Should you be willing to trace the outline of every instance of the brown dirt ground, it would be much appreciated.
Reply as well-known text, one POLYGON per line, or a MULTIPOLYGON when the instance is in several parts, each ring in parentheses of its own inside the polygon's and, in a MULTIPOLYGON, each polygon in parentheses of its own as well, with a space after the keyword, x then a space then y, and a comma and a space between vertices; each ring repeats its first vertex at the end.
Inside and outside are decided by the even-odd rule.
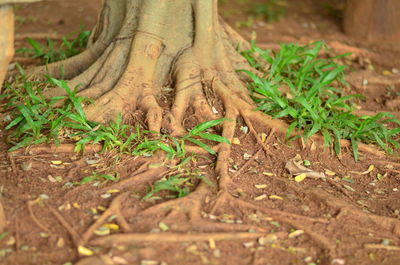
MULTIPOLYGON (((282 135, 272 134, 265 151, 257 144, 254 135, 238 130, 236 135, 241 141, 241 145, 234 145, 230 163, 233 180, 237 188, 230 191, 238 199, 227 201, 214 211, 213 206, 218 194, 211 194, 202 204, 203 217, 217 232, 222 222, 237 232, 245 232, 251 227, 263 230, 270 241, 266 243, 258 239, 214 240, 199 240, 169 243, 158 240, 154 242, 141 241, 107 248, 91 246, 103 263, 92 260, 85 264, 265 264, 275 265, 296 264, 380 264, 391 265, 400 264, 400 228, 393 225, 400 217, 400 156, 383 157, 362 153, 361 161, 355 163, 348 149, 338 158, 328 150, 303 148, 298 142, 284 143, 282 135), (333 171, 335 175, 328 175, 326 180, 308 178, 300 183, 295 183, 284 167, 286 162, 297 154, 311 162, 311 168, 316 171, 333 171), (263 194, 280 196, 259 200, 254 199, 263 194), (296 236, 288 235, 295 230, 303 230, 304 234, 296 236), (365 171, 373 164, 376 169, 366 174, 356 173, 365 171), (377 173, 387 174, 381 181, 377 181, 377 173), (253 155, 249 163, 244 158, 244 154, 253 155), (262 188, 255 188, 261 184, 267 184, 262 188), (239 174, 234 173, 244 165, 239 174), (379 216, 376 222, 372 216, 379 216)), ((48 148, 34 148, 12 154, 5 152, 9 146, 0 144, 0 192, 7 219, 7 236, 0 241, 0 264, 71 264, 80 260, 71 231, 75 231, 79 238, 120 193, 107 193, 114 183, 100 183, 99 187, 89 184, 70 188, 66 183, 80 180, 94 172, 118 172, 122 179, 135 175, 137 169, 146 161, 140 158, 124 157, 115 162, 112 154, 99 155, 89 151, 84 154, 53 152, 48 148), (60 222, 54 213, 58 213, 69 226, 60 222), (41 196, 49 199, 38 200, 41 196)), ((301 1, 291 0, 287 4, 286 13, 279 21, 268 24, 256 18, 251 28, 238 28, 247 39, 253 31, 257 31, 259 44, 275 50, 279 42, 294 42, 306 43, 323 38, 338 53, 354 51, 353 57, 345 62, 352 70, 349 79, 351 90, 367 96, 360 104, 362 112, 389 111, 399 115, 400 76, 396 71, 400 66, 400 52, 390 45, 371 45, 347 38, 340 30, 340 19, 316 0, 301 1), (363 80, 369 80, 368 85, 362 85, 363 80)), ((82 22, 89 29, 95 22, 100 0, 80 0, 36 3, 16 6, 17 37, 37 34, 44 36, 55 32, 64 35, 77 30, 82 22)), ((168 215, 166 206, 148 214, 142 210, 168 200, 163 195, 159 201, 147 202, 141 200, 151 182, 128 188, 129 196, 122 202, 122 211, 133 232, 163 235, 169 232, 160 231, 159 223, 164 222, 174 232, 191 231, 188 235, 206 231, 203 227, 192 225, 190 215, 168 215)), ((233 25, 246 20, 249 14, 243 1, 226 1, 221 7, 221 14, 233 25)), ((201 159, 191 164, 201 169, 212 182, 217 181, 210 164, 201 159)), ((16 47, 23 46, 23 41, 17 41, 16 47)), ((255 123, 255 128, 259 133, 263 133, 255 123)))

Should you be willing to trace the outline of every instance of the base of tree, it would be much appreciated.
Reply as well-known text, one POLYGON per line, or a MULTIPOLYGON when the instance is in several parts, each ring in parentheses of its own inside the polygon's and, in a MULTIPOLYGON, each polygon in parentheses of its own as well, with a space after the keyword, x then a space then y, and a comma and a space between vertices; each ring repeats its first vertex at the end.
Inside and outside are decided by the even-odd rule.
MULTIPOLYGON (((237 73, 235 69, 249 69, 249 66, 236 50, 238 43, 241 48, 247 48, 249 44, 220 19, 217 13, 217 1, 195 0, 191 1, 131 0, 119 1, 105 0, 98 24, 94 30, 87 50, 75 57, 33 70, 37 74, 49 73, 53 77, 61 77, 60 67, 72 88, 78 85, 79 95, 93 98, 96 104, 85 106, 88 118, 102 123, 113 119, 121 112, 128 121, 130 115, 137 110, 145 113, 145 122, 149 129, 157 132, 165 131, 173 135, 186 134, 184 122, 189 112, 200 122, 222 118, 228 119, 222 123, 221 135, 230 140, 234 137, 238 119, 243 119, 264 152, 268 153, 269 143, 262 142, 252 123, 268 131, 282 135, 286 132, 287 126, 284 122, 275 120, 255 110, 242 76, 237 73)), ((218 197, 208 215, 215 215, 224 204, 238 205, 243 209, 262 212, 305 233, 328 251, 331 258, 336 256, 336 244, 297 221, 326 224, 327 220, 308 217, 260 207, 233 196, 232 192, 236 187, 228 171, 231 146, 225 142, 213 147, 218 152, 215 173, 218 178, 218 193, 202 181, 189 196, 159 204, 140 212, 121 212, 120 206, 128 194, 124 193, 114 199, 108 210, 82 235, 78 235, 60 216, 55 215, 69 232, 76 246, 91 244, 104 246, 123 245, 138 241, 161 241, 176 242, 182 240, 204 240, 209 236, 224 240, 254 238, 266 232, 262 227, 240 224, 222 224, 205 220, 202 212, 203 202, 212 194, 218 197), (162 212, 161 220, 186 216, 191 220, 177 231, 157 237, 151 234, 133 234, 127 219, 133 216, 144 216, 162 212), (117 221, 125 233, 92 240, 93 233, 111 215, 117 215, 117 221), (195 231, 199 234, 175 234, 195 231), (257 233, 246 233, 250 229, 257 233)), ((306 191, 309 196, 314 197, 339 212, 334 222, 340 222, 344 216, 360 223, 373 222, 387 233, 400 234, 400 221, 365 213, 317 189, 306 191)), ((164 168, 144 170, 106 189, 121 189, 155 181, 163 176, 164 168)), ((383 155, 374 148, 361 144, 358 150, 372 153, 376 156, 383 155)), ((87 258, 76 264, 106 264, 94 260, 98 258, 87 258)), ((52 96, 65 94, 61 89, 51 89, 45 93, 52 96)), ((283 178, 278 178, 297 191, 302 192, 297 185, 283 178)), ((316 135, 307 143, 320 145, 322 138, 316 135)), ((350 143, 343 142, 344 147, 350 143)))

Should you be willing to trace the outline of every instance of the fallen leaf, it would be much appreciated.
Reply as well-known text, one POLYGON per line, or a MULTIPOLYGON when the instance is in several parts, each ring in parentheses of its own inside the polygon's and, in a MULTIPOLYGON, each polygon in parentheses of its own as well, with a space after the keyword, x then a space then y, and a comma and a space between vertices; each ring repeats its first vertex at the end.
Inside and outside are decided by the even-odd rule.
POLYGON ((209 241, 209 245, 211 249, 215 249, 216 248, 216 244, 214 239, 212 238, 210 238, 209 241))
POLYGON ((106 223, 108 224, 104 224, 103 226, 109 228, 111 230, 119 230, 119 226, 117 224, 111 223, 106 223))
POLYGON ((112 194, 113 193, 117 193, 121 191, 117 189, 111 189, 106 192, 107 193, 112 194))
POLYGON ((258 239, 258 243, 261 245, 271 244, 276 242, 278 238, 276 234, 269 234, 263 237, 261 237, 258 239))
POLYGON ((96 231, 95 229, 94 234, 95 234, 99 236, 105 236, 110 234, 110 229, 108 227, 103 226, 99 227, 96 231))
POLYGON ((368 169, 366 169, 368 170, 363 172, 360 174, 364 175, 368 174, 374 170, 375 168, 375 166, 374 165, 370 165, 368 169))
POLYGON ((169 226, 166 224, 162 222, 159 223, 159 228, 163 231, 168 231, 169 230, 169 226))
POLYGON ((307 176, 307 174, 306 173, 302 173, 299 175, 295 176, 294 180, 297 182, 300 182, 304 180, 307 176))
POLYGON ((258 196, 254 198, 254 200, 258 201, 261 200, 262 200, 268 197, 266 196, 268 195, 264 194, 259 196, 258 196))
POLYGON ((296 230, 292 232, 287 236, 290 238, 294 238, 299 236, 305 233, 304 232, 303 230, 296 230))
POLYGON ((81 245, 79 246, 78 247, 78 253, 84 256, 91 256, 95 253, 93 251, 81 245))
POLYGON ((266 143, 265 142, 267 138, 267 134, 263 133, 261 133, 261 139, 262 143, 266 143))
POLYGON ((240 145, 241 144, 240 139, 236 137, 234 137, 231 142, 233 143, 231 144, 240 145))
POLYGON ((62 163, 62 161, 58 160, 52 160, 54 161, 49 161, 54 165, 61 165, 62 163))
POLYGON ((337 173, 330 170, 326 169, 325 172, 325 174, 331 176, 335 176, 336 174, 337 173))
POLYGON ((268 176, 275 176, 275 174, 274 173, 266 172, 262 172, 263 175, 268 176))
POLYGON ((283 198, 277 195, 271 195, 270 194, 269 199, 274 199, 283 200, 283 198))
POLYGON ((265 184, 255 184, 257 185, 253 185, 258 189, 262 189, 267 187, 269 185, 265 184))

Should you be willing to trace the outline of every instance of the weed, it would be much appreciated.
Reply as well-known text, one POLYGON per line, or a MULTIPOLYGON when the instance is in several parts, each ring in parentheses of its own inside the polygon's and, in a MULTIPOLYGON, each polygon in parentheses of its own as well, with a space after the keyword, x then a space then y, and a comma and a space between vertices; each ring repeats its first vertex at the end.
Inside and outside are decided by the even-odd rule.
POLYGON ((332 144, 337 155, 341 151, 340 139, 349 139, 351 143, 355 160, 358 160, 358 142, 371 143, 376 144, 386 151, 390 152, 392 147, 399 148, 400 144, 394 137, 400 133, 400 128, 390 129, 386 128, 388 123, 400 124, 400 120, 395 119, 390 113, 380 113, 374 116, 363 116, 359 117, 351 113, 355 107, 350 101, 362 95, 344 95, 341 89, 345 86, 344 75, 345 67, 335 62, 335 59, 343 57, 347 54, 328 59, 318 58, 318 53, 326 46, 321 40, 305 46, 300 46, 293 44, 282 44, 279 52, 274 53, 270 51, 257 48, 253 42, 250 50, 242 52, 243 55, 253 67, 262 72, 264 76, 258 76, 249 71, 241 70, 248 74, 252 81, 249 85, 249 89, 253 94, 253 98, 259 109, 275 118, 282 118, 291 123, 286 134, 288 138, 295 129, 302 130, 305 139, 318 132, 323 135, 325 147, 332 144))
POLYGON ((75 90, 70 89, 65 81, 49 77, 44 81, 34 81, 29 79, 20 68, 21 74, 13 84, 5 84, 7 94, 3 95, 7 100, 5 110, 10 111, 8 124, 6 130, 12 130, 8 137, 8 141, 15 145, 9 150, 11 151, 34 144, 46 143, 54 141, 57 146, 62 140, 73 141, 77 152, 82 151, 87 144, 102 143, 103 151, 111 149, 121 153, 144 156, 150 156, 157 150, 165 150, 169 159, 176 158, 183 159, 187 156, 185 146, 186 140, 206 149, 211 155, 216 153, 207 145, 198 139, 203 139, 211 141, 230 143, 223 137, 205 131, 226 120, 222 119, 204 122, 196 126, 185 136, 176 138, 145 130, 138 126, 124 125, 120 114, 115 121, 105 125, 88 120, 83 109, 83 104, 90 101, 77 95, 75 90), (49 86, 57 86, 63 88, 66 92, 67 96, 54 97, 47 99, 43 96, 42 89, 49 86))
POLYGON ((98 181, 100 185, 101 180, 103 182, 111 181, 115 182, 118 181, 119 177, 118 174, 114 175, 106 174, 99 174, 95 172, 93 172, 92 175, 85 177, 81 180, 79 182, 75 182, 74 185, 83 185, 90 182, 94 181, 98 181))
POLYGON ((57 61, 65 59, 73 56, 81 52, 86 46, 88 39, 90 35, 91 31, 85 30, 82 26, 76 38, 70 41, 68 39, 73 33, 68 36, 62 38, 60 47, 57 50, 57 44, 52 40, 48 38, 46 41, 46 45, 43 45, 36 41, 31 38, 27 38, 26 40, 30 46, 30 48, 23 48, 15 50, 18 53, 24 53, 33 58, 38 58, 42 59, 44 64, 46 64, 57 61))

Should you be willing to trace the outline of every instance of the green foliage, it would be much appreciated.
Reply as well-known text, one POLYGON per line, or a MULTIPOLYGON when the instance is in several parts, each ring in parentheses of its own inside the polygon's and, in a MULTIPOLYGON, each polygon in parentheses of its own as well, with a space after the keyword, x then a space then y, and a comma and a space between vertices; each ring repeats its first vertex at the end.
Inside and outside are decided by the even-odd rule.
POLYGON ((253 41, 251 49, 241 53, 252 66, 261 72, 264 76, 258 76, 251 72, 243 70, 252 79, 249 88, 259 109, 275 118, 282 118, 288 121, 290 125, 286 135, 288 137, 293 133, 295 129, 302 130, 305 139, 318 132, 322 134, 326 146, 333 144, 335 152, 340 154, 340 139, 347 139, 351 141, 354 157, 358 160, 358 142, 371 143, 376 144, 386 151, 390 152, 392 147, 399 148, 400 144, 394 137, 400 133, 400 128, 390 129, 386 128, 388 123, 400 124, 400 120, 395 119, 390 113, 380 113, 374 116, 365 116, 359 117, 351 113, 355 107, 349 101, 361 95, 349 95, 345 96, 341 90, 346 84, 344 80, 344 73, 345 67, 335 62, 335 59, 346 56, 346 54, 331 58, 319 58, 318 53, 326 46, 321 40, 305 46, 300 46, 293 44, 282 44, 279 52, 273 52, 257 48, 253 41))
POLYGON ((77 95, 75 90, 71 90, 65 81, 49 77, 44 81, 32 81, 21 70, 21 74, 13 84, 5 84, 7 94, 3 95, 7 100, 5 110, 10 111, 8 124, 6 130, 12 130, 8 137, 8 141, 14 145, 9 151, 35 144, 54 142, 57 146, 62 141, 73 141, 77 152, 82 151, 87 144, 101 143, 104 150, 115 150, 121 153, 144 156, 150 156, 157 150, 164 150, 169 158, 183 158, 187 157, 185 146, 186 140, 206 149, 211 155, 216 153, 206 144, 199 139, 211 141, 229 143, 224 137, 205 131, 225 121, 221 119, 205 122, 196 126, 186 135, 180 138, 176 138, 145 130, 138 126, 124 125, 120 114, 116 120, 105 125, 88 120, 82 106, 88 100, 77 95), (57 86, 63 88, 66 92, 67 96, 54 97, 47 99, 43 96, 42 89, 49 86, 57 86))
POLYGON ((176 175, 170 176, 169 177, 165 177, 162 179, 154 183, 153 188, 153 189, 144 196, 143 199, 144 200, 148 199, 152 197, 157 193, 164 190, 171 191, 175 193, 178 198, 186 196, 190 191, 188 184, 190 180, 190 177, 184 177, 180 174, 176 175))
POLYGON ((83 185, 90 182, 95 181, 105 181, 103 182, 111 181, 115 182, 119 179, 118 175, 116 176, 108 174, 99 174, 95 172, 93 172, 92 175, 85 177, 81 180, 79 182, 73 183, 76 185, 83 185))
POLYGON ((43 45, 36 41, 31 38, 27 38, 26 40, 30 46, 30 48, 23 48, 15 50, 18 53, 24 53, 33 58, 41 58, 44 64, 62 60, 73 56, 80 53, 86 46, 89 37, 92 31, 88 30, 85 30, 82 26, 76 38, 70 41, 68 39, 69 36, 63 37, 61 41, 61 45, 57 48, 58 45, 52 40, 48 38, 45 45, 43 45))
POLYGON ((269 0, 265 3, 255 3, 253 4, 251 9, 251 13, 264 19, 268 22, 272 22, 277 20, 284 15, 285 11, 286 4, 286 0, 269 0))

